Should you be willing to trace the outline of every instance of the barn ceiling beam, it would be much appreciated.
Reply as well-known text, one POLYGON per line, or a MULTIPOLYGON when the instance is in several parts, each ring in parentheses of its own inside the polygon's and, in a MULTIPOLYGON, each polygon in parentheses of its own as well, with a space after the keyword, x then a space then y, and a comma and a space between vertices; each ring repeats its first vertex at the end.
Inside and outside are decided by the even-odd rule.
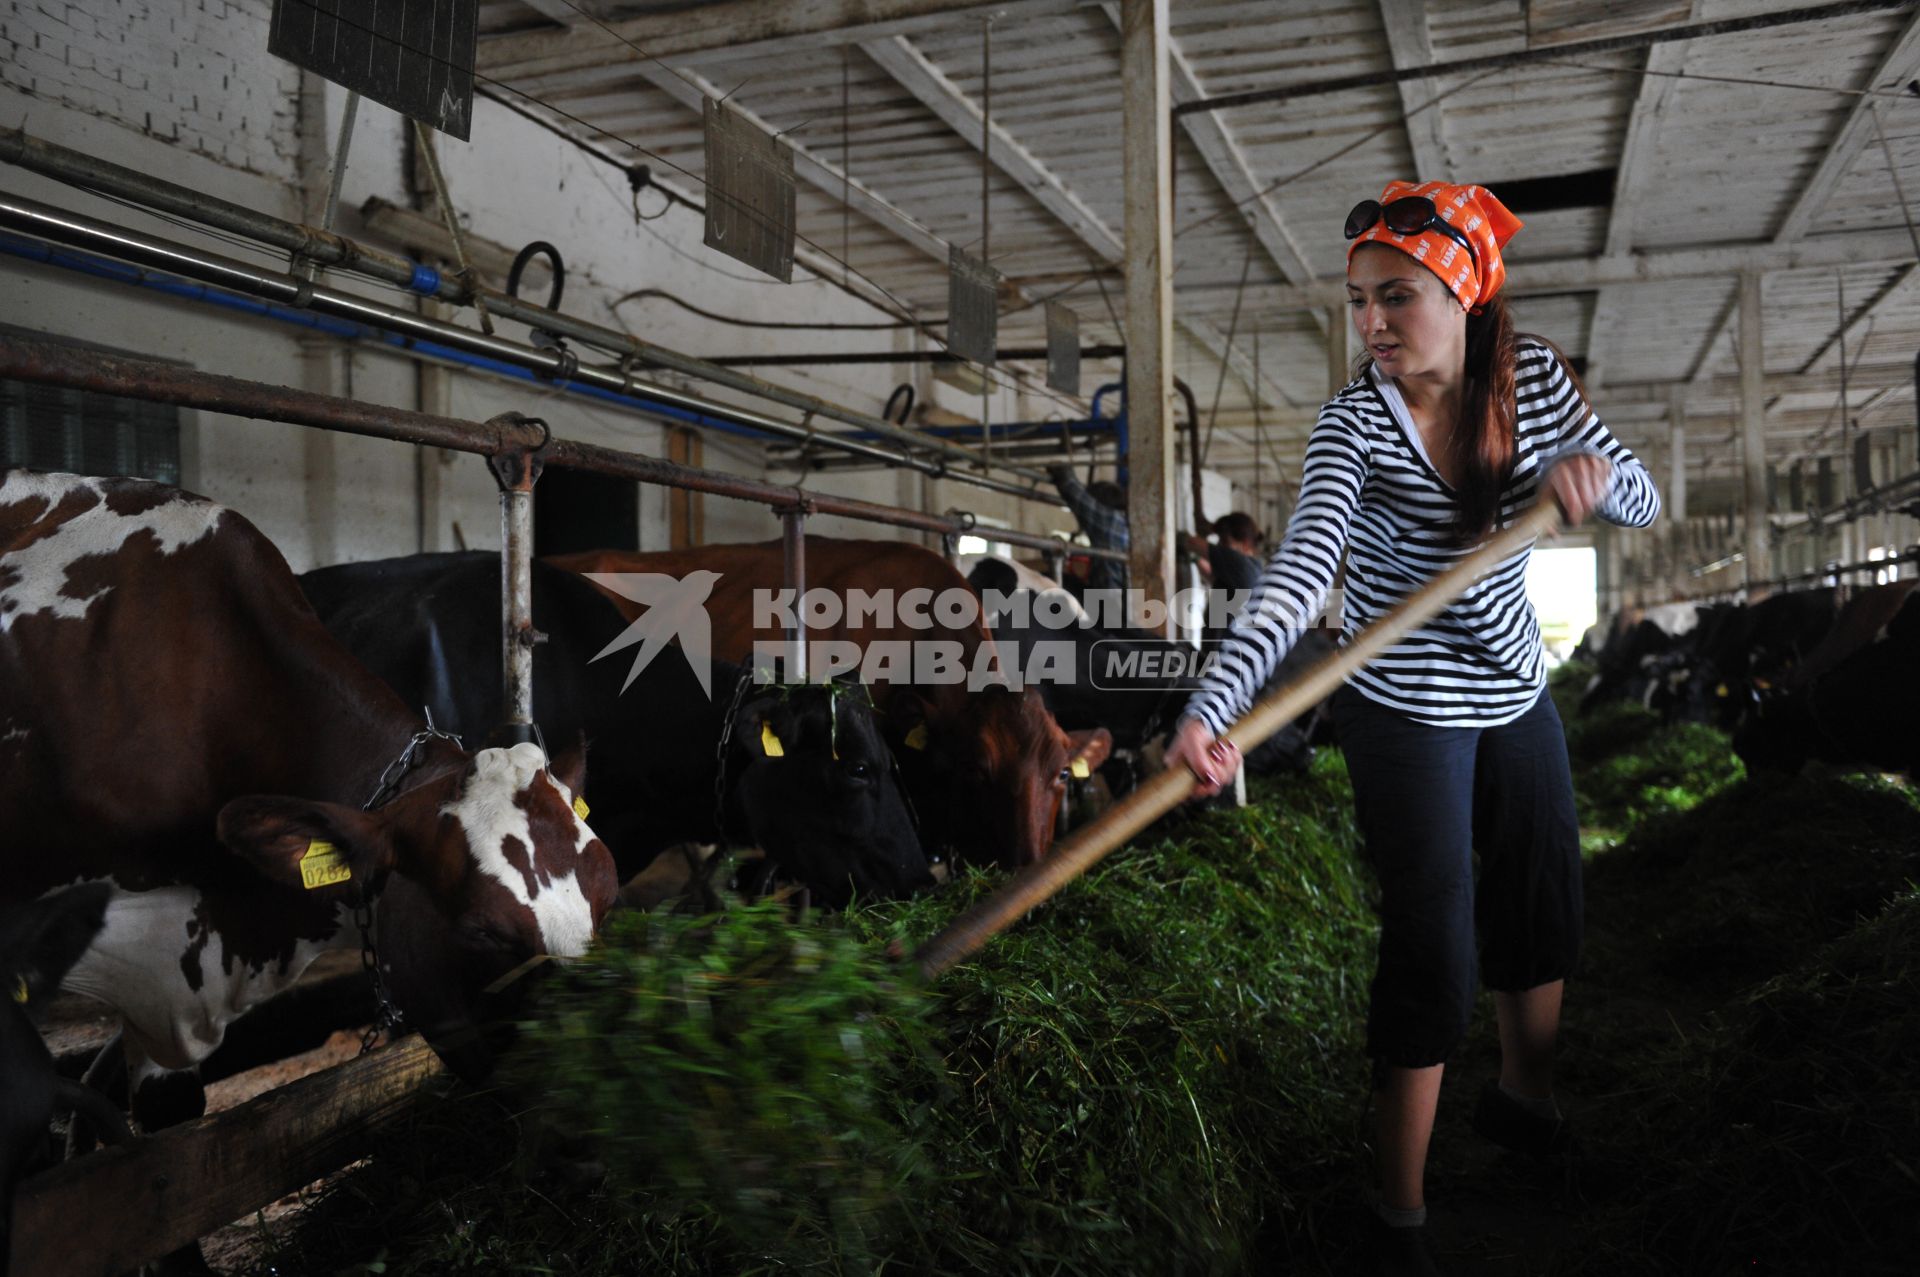
POLYGON ((1906 298, 1916 280, 1920 278, 1920 263, 1906 267, 1884 288, 1849 319, 1842 328, 1826 340, 1802 366, 1801 372, 1812 372, 1836 361, 1841 352, 1851 344, 1854 348, 1850 358, 1857 358, 1859 342, 1863 340, 1881 308, 1894 301, 1906 298))
MULTIPOLYGON (((1446 179, 1453 171, 1446 143, 1441 108, 1428 105, 1439 93, 1432 79, 1402 79, 1394 81, 1405 117, 1405 126, 1417 180, 1446 179)), ((1379 0, 1378 6, 1395 71, 1430 66, 1434 60, 1425 0, 1379 0)))
MULTIPOLYGON (((1075 193, 1002 125, 993 121, 986 130, 991 134, 990 158, 1002 173, 1018 184, 1105 263, 1118 263, 1124 256, 1124 241, 1075 193)), ((938 67, 903 36, 862 42, 860 48, 904 89, 977 151, 983 146, 983 110, 938 67)))
MULTIPOLYGON (((1776 232, 1776 240, 1794 240, 1806 234, 1860 154, 1875 136, 1871 97, 1859 97, 1849 115, 1826 148, 1819 165, 1804 186, 1776 232)), ((1897 87, 1920 74, 1920 14, 1916 14, 1901 32, 1864 86, 1868 88, 1897 87)))
MULTIPOLYGON (((1604 393, 1596 396, 1604 416, 1610 406, 1664 404, 1674 386, 1686 387, 1690 405, 1717 399, 1730 399, 1739 393, 1739 377, 1732 375, 1721 375, 1697 382, 1650 382, 1608 385, 1604 393)), ((1838 368, 1830 366, 1812 372, 1768 373, 1763 381, 1764 391, 1769 397, 1798 394, 1834 394, 1840 389, 1838 368)), ((1888 385, 1912 384, 1914 371, 1911 360, 1848 369, 1848 386, 1858 390, 1877 389, 1888 385)))
MULTIPOLYGON (((1313 269, 1258 178, 1229 126, 1215 116, 1187 116, 1183 121, 1185 132, 1228 199, 1245 210, 1253 232, 1282 278, 1295 284, 1312 281, 1313 269)), ((1203 98, 1204 94, 1195 72, 1175 39, 1169 47, 1170 87, 1174 104, 1203 98)), ((1118 3, 1109 0, 1101 6, 1117 30, 1120 20, 1118 3)))
MULTIPOLYGON (((1681 82, 1676 76, 1684 69, 1688 45, 1675 41, 1650 47, 1619 160, 1604 249, 1606 255, 1622 255, 1632 250, 1634 216, 1659 152, 1655 142, 1681 82)), ((1620 316, 1620 296, 1603 289, 1595 296, 1588 355, 1589 378, 1597 382, 1608 378, 1612 343, 1620 316)), ((1699 21, 1703 0, 1693 0, 1688 15, 1689 22, 1699 21)))
POLYGON ((582 10, 588 6, 584 4, 577 5, 566 0, 520 0, 525 6, 564 29, 571 29, 589 20, 582 10))
POLYGON ((1501 70, 1546 61, 1570 61, 1646 47, 1677 40, 1690 40, 1794 25, 1823 22, 1907 6, 1912 0, 1839 0, 1833 3, 1744 17, 1671 26, 1579 42, 1548 45, 1466 59, 1289 84, 1218 95, 1175 107, 1176 116, 1323 95, 1409 80, 1501 70))
POLYGON ((556 72, 640 61, 635 45, 660 58, 725 49, 731 57, 749 57, 778 49, 786 51, 826 47, 891 35, 915 34, 950 25, 957 16, 993 13, 1013 17, 1070 11, 1078 0, 1004 0, 990 5, 968 0, 725 0, 691 9, 645 13, 605 25, 585 22, 571 30, 526 32, 480 40, 477 52, 478 70, 498 79, 531 80, 556 72))
MULTIPOLYGON (((1103 263, 1119 266, 1124 258, 1124 241, 1087 204, 1010 132, 994 122, 986 131, 991 135, 989 158, 1000 172, 1028 193, 1103 263)), ((984 116, 979 106, 903 36, 862 43, 861 48, 904 89, 977 151, 982 146, 984 116)), ((1182 317, 1176 323, 1194 339, 1233 369, 1246 387, 1255 384, 1251 362, 1243 352, 1227 344, 1224 333, 1208 321, 1182 317)), ((1295 402, 1277 383, 1261 378, 1279 402, 1291 405, 1295 402)))
MULTIPOLYGON (((1904 227, 1897 230, 1879 230, 1817 236, 1786 243, 1763 243, 1725 247, 1643 251, 1627 254, 1510 262, 1507 290, 1513 296, 1590 290, 1609 286, 1727 278, 1749 268, 1772 272, 1884 263, 1894 265, 1913 261, 1913 241, 1904 227)), ((1254 294, 1262 307, 1288 309, 1340 304, 1344 290, 1342 279, 1328 278, 1306 286, 1267 286, 1254 294)))
MULTIPOLYGON (((1871 98, 1861 97, 1823 155, 1822 161, 1802 188, 1774 235, 1775 245, 1803 240, 1812 221, 1823 209, 1872 133, 1871 98)), ((1889 82, 1900 84, 1920 72, 1920 15, 1916 15, 1896 38, 1865 87, 1871 88, 1889 82)), ((1705 377, 1722 342, 1728 340, 1737 310, 1736 300, 1730 299, 1707 342, 1702 346, 1694 370, 1694 380, 1705 377)), ((1911 258, 1912 242, 1908 236, 1908 251, 1894 256, 1911 258)))
MULTIPOLYGON (((948 261, 949 245, 944 238, 849 174, 842 167, 819 156, 789 137, 783 139, 793 154, 795 176, 838 201, 843 201, 854 211, 914 248, 942 262, 948 261)), ((675 71, 652 62, 635 66, 633 71, 685 108, 695 113, 703 112, 705 98, 723 99, 727 96, 721 88, 698 73, 683 69, 675 71)), ((734 96, 727 105, 734 114, 772 135, 780 132, 734 96)))

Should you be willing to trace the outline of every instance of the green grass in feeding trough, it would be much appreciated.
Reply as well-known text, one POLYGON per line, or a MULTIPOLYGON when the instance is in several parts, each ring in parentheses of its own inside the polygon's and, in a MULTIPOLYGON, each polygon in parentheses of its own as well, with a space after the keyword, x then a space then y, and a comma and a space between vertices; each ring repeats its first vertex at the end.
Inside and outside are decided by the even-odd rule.
POLYGON ((460 1097, 422 1113, 356 1174, 342 1179, 273 1262, 279 1274, 334 1274, 375 1256, 391 1276, 468 1271, 552 1273, 578 1277, 655 1273, 1167 1274, 1245 1272, 1253 1253, 1315 1255, 1324 1205, 1347 1198, 1365 1073, 1358 1040, 1374 935, 1341 760, 1325 753, 1309 775, 1262 786, 1256 807, 1195 813, 1118 852, 959 968, 916 993, 881 955, 894 939, 911 949, 998 884, 997 874, 966 874, 936 895, 799 922, 760 907, 717 919, 631 918, 536 1001, 515 1069, 546 1125, 586 1135, 604 1176, 570 1178, 517 1161, 515 1129, 528 1115, 495 1097, 460 1097))
POLYGON ((922 1167, 914 1111, 896 1100, 923 1037, 924 999, 907 974, 842 929, 795 921, 784 904, 768 901, 705 917, 631 913, 614 916, 590 955, 554 976, 522 1031, 511 1071, 556 1128, 589 1137, 610 1174, 610 1187, 669 1210, 705 1213, 744 1251, 795 1261, 826 1250, 854 1259, 868 1257, 873 1240, 889 1231, 889 1208, 909 1198, 922 1167))

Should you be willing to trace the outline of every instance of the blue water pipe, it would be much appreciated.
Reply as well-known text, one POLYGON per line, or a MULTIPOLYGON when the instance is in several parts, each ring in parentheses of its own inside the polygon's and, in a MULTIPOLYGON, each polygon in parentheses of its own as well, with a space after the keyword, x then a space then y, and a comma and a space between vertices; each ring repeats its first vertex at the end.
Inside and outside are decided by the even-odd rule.
POLYGON ((657 417, 766 441, 784 438, 679 406, 590 385, 550 379, 518 365, 367 326, 269 302, 88 253, 0 231, 0 253, 237 312, 270 319, 349 340, 374 342, 424 355, 440 361, 556 388, 564 392, 641 411, 657 417))

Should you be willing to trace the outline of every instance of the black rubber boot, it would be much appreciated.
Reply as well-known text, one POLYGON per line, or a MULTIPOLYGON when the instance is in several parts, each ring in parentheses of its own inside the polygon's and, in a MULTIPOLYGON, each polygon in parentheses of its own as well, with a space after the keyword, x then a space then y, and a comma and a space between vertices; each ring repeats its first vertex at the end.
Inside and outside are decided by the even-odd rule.
POLYGON ((1562 1115, 1549 1119, 1533 1113, 1500 1088, 1496 1080, 1488 1080, 1481 1090, 1471 1120, 1472 1128, 1483 1137, 1512 1151, 1535 1156, 1559 1155, 1574 1152, 1576 1146, 1570 1125, 1562 1115))

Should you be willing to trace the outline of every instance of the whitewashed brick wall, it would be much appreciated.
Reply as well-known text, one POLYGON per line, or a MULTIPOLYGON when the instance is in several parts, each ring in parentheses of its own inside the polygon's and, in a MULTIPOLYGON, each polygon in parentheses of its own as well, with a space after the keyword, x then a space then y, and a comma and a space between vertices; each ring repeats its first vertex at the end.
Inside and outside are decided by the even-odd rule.
POLYGON ((0 81, 16 91, 111 120, 233 167, 291 181, 296 173, 297 69, 267 53, 265 39, 271 7, 269 0, 129 0, 117 4, 99 0, 83 5, 54 0, 0 0, 0 81))

